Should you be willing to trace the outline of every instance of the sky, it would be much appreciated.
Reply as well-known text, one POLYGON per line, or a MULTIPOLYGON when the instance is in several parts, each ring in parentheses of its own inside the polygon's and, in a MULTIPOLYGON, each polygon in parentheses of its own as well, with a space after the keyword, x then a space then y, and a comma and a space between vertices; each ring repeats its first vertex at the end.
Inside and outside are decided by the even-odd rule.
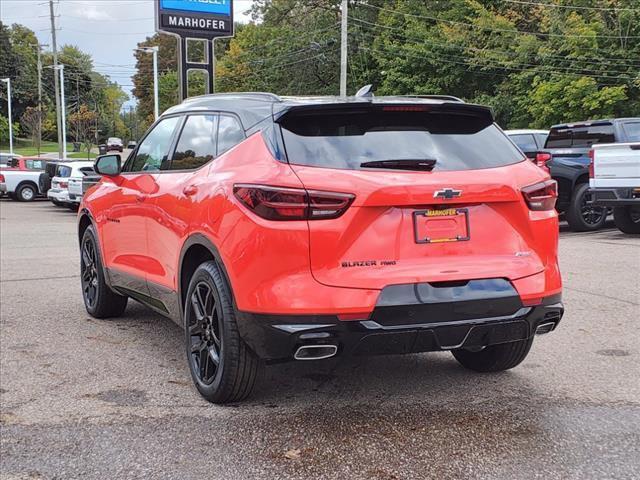
MULTIPOLYGON (((85 52, 91 54, 94 60, 94 70, 109 75, 112 80, 119 83, 129 95, 133 86, 130 76, 134 73, 135 60, 133 54, 138 43, 154 33, 154 0, 54 0, 54 11, 56 15, 57 41, 58 47, 67 44, 75 45, 85 52)), ((41 43, 51 45, 51 35, 48 0, 0 0, 0 20, 6 24, 20 23, 33 30, 41 43)), ((246 13, 254 0, 234 0, 234 17, 236 21, 247 22, 250 18, 246 13)))

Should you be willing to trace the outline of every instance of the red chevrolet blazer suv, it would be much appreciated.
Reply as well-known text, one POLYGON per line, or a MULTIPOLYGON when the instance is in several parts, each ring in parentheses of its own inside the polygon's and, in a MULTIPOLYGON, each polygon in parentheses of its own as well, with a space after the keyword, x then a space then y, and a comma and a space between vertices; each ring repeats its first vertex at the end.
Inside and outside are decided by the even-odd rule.
POLYGON ((535 335, 552 331, 562 318, 561 281, 557 258, 558 220, 554 207, 558 189, 547 173, 527 160, 496 125, 489 108, 446 97, 282 97, 265 93, 207 95, 187 100, 163 113, 122 165, 119 155, 101 156, 95 166, 103 179, 85 194, 78 218, 83 296, 87 311, 97 319, 123 315, 129 297, 174 320, 185 329, 185 352, 195 386, 208 401, 219 403, 242 400, 251 393, 261 363, 319 360, 335 356, 450 351, 463 367, 480 372, 502 371, 518 365, 528 354, 535 335))

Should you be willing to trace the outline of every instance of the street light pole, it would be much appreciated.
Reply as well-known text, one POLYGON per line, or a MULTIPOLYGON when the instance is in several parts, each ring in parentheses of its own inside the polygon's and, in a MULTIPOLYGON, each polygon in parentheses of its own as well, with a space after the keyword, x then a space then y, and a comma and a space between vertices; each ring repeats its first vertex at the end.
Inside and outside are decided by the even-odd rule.
POLYGON ((62 159, 66 159, 67 157, 66 125, 66 109, 65 100, 64 77, 64 65, 60 64, 57 68, 59 71, 60 91, 61 101, 61 113, 62 145, 62 159))
POLYGON ((10 78, 5 78, 0 80, 7 85, 7 92, 8 110, 9 132, 9 144, 10 154, 13 154, 13 141, 12 118, 12 113, 11 86, 11 82, 10 78))
POLYGON ((159 46, 154 46, 152 47, 145 47, 137 48, 136 50, 144 52, 153 54, 153 63, 154 85, 154 118, 156 121, 159 116, 159 101, 158 68, 158 56, 159 46))

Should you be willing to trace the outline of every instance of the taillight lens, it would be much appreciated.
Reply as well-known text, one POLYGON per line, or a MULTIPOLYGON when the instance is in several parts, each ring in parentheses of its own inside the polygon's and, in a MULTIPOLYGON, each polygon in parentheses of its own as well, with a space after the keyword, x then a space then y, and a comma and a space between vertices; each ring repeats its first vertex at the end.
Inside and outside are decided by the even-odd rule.
POLYGON ((269 186, 246 184, 235 184, 234 189, 234 195, 248 208, 261 217, 270 220, 308 220, 337 218, 345 212, 356 197, 351 194, 269 186))
POLYGON ((536 154, 535 162, 537 166, 541 168, 547 172, 549 172, 549 168, 548 168, 547 164, 552 158, 551 154, 543 152, 540 152, 536 154))
POLYGON ((62 188, 68 188, 68 182, 66 181, 61 181, 60 183, 59 181, 59 186, 62 188))
POLYGON ((5 178, 1 173, 0 175, 0 182, 4 183, 5 182, 5 178))
POLYGON ((591 179, 595 178, 594 165, 594 157, 595 153, 593 149, 590 149, 588 153, 590 159, 589 170, 589 176, 591 179))
POLYGON ((555 206, 557 198, 557 182, 554 180, 548 180, 522 188, 522 192, 526 202, 530 209, 536 211, 545 211, 552 210, 555 206))

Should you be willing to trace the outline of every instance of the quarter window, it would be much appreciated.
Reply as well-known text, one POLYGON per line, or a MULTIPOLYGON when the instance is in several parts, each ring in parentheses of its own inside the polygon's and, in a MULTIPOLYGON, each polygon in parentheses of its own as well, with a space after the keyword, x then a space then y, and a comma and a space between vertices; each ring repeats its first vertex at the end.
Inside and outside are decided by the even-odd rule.
POLYGON ((192 115, 187 118, 174 153, 170 168, 172 170, 195 169, 207 163, 214 158, 216 150, 216 143, 217 115, 192 115))
POLYGON ((236 118, 231 116, 221 115, 219 121, 218 136, 217 151, 217 155, 220 155, 227 151, 245 139, 244 131, 236 118))
POLYGON ((129 172, 148 171, 157 171, 161 169, 168 160, 168 155, 174 131, 181 117, 171 117, 163 120, 155 126, 153 130, 147 135, 140 145, 134 158, 125 170, 129 172))

